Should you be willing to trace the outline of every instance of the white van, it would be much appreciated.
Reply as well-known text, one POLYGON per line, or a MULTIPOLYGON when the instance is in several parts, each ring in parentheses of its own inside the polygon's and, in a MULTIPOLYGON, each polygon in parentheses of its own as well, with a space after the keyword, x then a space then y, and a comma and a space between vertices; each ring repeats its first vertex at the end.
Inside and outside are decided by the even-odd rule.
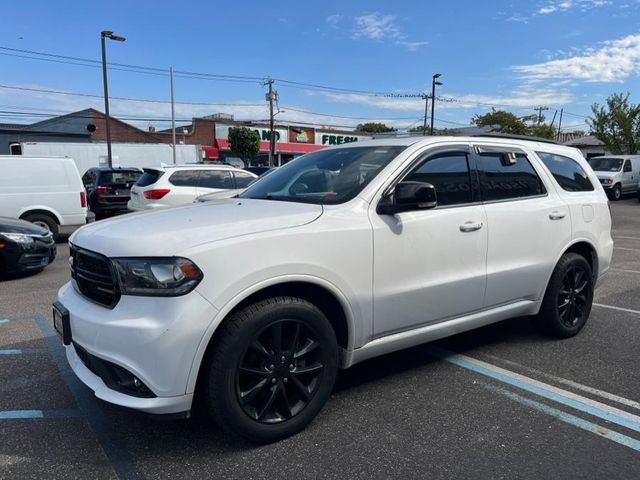
POLYGON ((640 177, 640 155, 608 155, 589 159, 588 161, 606 192, 612 200, 619 200, 623 194, 637 193, 640 177))
POLYGON ((0 216, 23 219, 39 225, 51 231, 55 239, 60 232, 69 232, 87 222, 87 210, 86 195, 81 178, 74 161, 70 158, 13 156, 0 154, 0 216))

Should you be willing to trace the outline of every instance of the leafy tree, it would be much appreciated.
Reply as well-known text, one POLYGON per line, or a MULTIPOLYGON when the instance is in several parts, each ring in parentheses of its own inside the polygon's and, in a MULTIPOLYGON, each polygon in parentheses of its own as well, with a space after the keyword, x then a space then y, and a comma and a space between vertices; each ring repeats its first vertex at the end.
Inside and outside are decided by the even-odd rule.
POLYGON ((355 131, 370 133, 378 133, 393 132, 397 129, 390 127, 383 123, 379 122, 369 122, 362 124, 358 124, 355 131))
POLYGON ((231 152, 242 159, 246 159, 250 160, 256 157, 260 150, 260 137, 258 133, 245 127, 235 127, 229 129, 228 139, 229 139, 231 152))
POLYGON ((482 115, 476 114, 472 119, 472 123, 480 127, 491 127, 493 131, 503 133, 522 135, 527 135, 527 125, 523 119, 518 117, 513 113, 502 110, 498 110, 492 108, 491 112, 482 115))
POLYGON ((615 154, 637 154, 640 147, 640 105, 635 105, 629 102, 629 94, 616 93, 609 96, 606 101, 606 106, 602 106, 596 103, 591 106, 593 114, 587 121, 593 134, 605 144, 606 148, 615 154))
POLYGON ((556 130, 552 125, 544 123, 544 117, 538 117, 538 115, 528 115, 519 117, 512 113, 502 110, 497 110, 494 108, 490 112, 483 115, 476 114, 472 119, 472 123, 480 127, 490 127, 491 131, 510 134, 530 136, 552 139, 555 138, 556 130))

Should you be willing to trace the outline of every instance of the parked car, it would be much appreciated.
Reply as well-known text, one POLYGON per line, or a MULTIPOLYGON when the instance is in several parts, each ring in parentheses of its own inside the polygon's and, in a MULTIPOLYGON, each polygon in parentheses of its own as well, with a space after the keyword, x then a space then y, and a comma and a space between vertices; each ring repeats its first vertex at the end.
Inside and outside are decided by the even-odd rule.
POLYGON ((222 428, 256 442, 271 442, 301 431, 318 413, 330 396, 338 367, 344 369, 367 359, 513 317, 531 316, 540 329, 558 338, 573 337, 583 328, 589 316, 595 288, 602 283, 610 267, 613 245, 608 201, 599 181, 578 150, 552 143, 476 137, 421 137, 371 140, 338 146, 301 156, 254 184, 237 198, 126 217, 85 227, 71 236, 72 280, 59 290, 53 320, 63 339, 69 364, 78 377, 106 402, 158 414, 188 414, 197 391, 204 393, 204 403, 222 428))
POLYGON ((199 164, 193 165, 164 166, 153 168, 145 168, 144 173, 131 189, 131 199, 128 203, 128 209, 134 211, 174 206, 192 203, 198 196, 219 191, 242 189, 258 176, 234 167, 223 165, 209 165, 199 164))
POLYGON ((247 188, 260 179, 276 171, 277 167, 269 169, 261 174, 257 177, 252 179, 244 188, 238 188, 231 190, 220 191, 206 194, 198 197, 194 200, 194 203, 201 203, 229 198, 233 198, 244 192, 247 188))
POLYGON ((95 213, 96 217, 102 217, 127 211, 127 204, 130 199, 130 191, 132 187, 142 175, 143 171, 137 168, 120 168, 97 167, 89 169, 83 176, 82 180, 87 193, 88 205, 91 211, 95 213))
POLYGON ((619 200, 623 194, 630 194, 640 192, 638 185, 640 181, 640 155, 606 155, 608 156, 594 157, 589 160, 589 164, 595 172, 600 182, 607 193, 612 200, 619 200))
POLYGON ((56 246, 50 231, 26 221, 4 217, 0 217, 0 274, 5 274, 41 271, 55 259, 56 253, 56 246))
POLYGON ((54 241, 60 233, 68 233, 93 219, 92 215, 88 216, 86 195, 79 172, 73 160, 69 158, 47 157, 35 157, 0 155, 0 216, 26 220, 46 229, 52 233, 54 241))

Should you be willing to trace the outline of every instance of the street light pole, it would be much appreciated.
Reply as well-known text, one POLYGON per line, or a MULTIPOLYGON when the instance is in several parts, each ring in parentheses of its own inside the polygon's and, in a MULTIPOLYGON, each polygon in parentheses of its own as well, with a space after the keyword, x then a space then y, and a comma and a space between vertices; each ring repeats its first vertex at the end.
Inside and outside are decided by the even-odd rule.
POLYGON ((432 78, 432 83, 431 106, 431 116, 430 135, 434 135, 434 123, 435 103, 435 89, 436 85, 444 85, 440 82, 436 80, 441 77, 441 73, 435 73, 432 78))
POLYGON ((125 42, 125 38, 114 34, 112 31, 101 31, 101 38, 102 59, 103 79, 104 97, 105 107, 106 125, 107 147, 107 153, 108 167, 112 168, 112 162, 111 135, 110 124, 109 104, 108 93, 107 63, 106 61, 106 38, 121 42, 125 42))

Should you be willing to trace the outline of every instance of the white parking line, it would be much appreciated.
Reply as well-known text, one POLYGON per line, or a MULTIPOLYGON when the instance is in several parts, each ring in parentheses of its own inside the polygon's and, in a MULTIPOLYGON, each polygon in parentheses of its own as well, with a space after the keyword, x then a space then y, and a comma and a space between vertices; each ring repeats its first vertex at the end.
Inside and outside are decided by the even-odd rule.
POLYGON ((619 236, 613 235, 614 239, 624 239, 635 240, 639 240, 640 242, 640 237, 635 237, 623 236, 619 236))
POLYGON ((629 273, 640 274, 640 271, 635 270, 619 269, 615 268, 611 268, 610 271, 616 272, 629 273))
POLYGON ((619 307, 615 306, 597 303, 594 302, 593 305, 599 307, 604 308, 621 311, 638 315, 640 315, 640 311, 636 310, 619 307))
POLYGON ((502 368, 462 354, 458 354, 444 349, 433 346, 429 348, 429 353, 436 357, 455 365, 523 390, 582 412, 616 424, 640 433, 640 417, 631 413, 560 388, 502 368))
POLYGON ((618 403, 633 408, 640 410, 640 402, 632 400, 607 392, 560 377, 520 364, 513 361, 487 354, 484 354, 484 356, 493 360, 513 366, 533 374, 547 378, 554 381, 574 388, 618 403))

